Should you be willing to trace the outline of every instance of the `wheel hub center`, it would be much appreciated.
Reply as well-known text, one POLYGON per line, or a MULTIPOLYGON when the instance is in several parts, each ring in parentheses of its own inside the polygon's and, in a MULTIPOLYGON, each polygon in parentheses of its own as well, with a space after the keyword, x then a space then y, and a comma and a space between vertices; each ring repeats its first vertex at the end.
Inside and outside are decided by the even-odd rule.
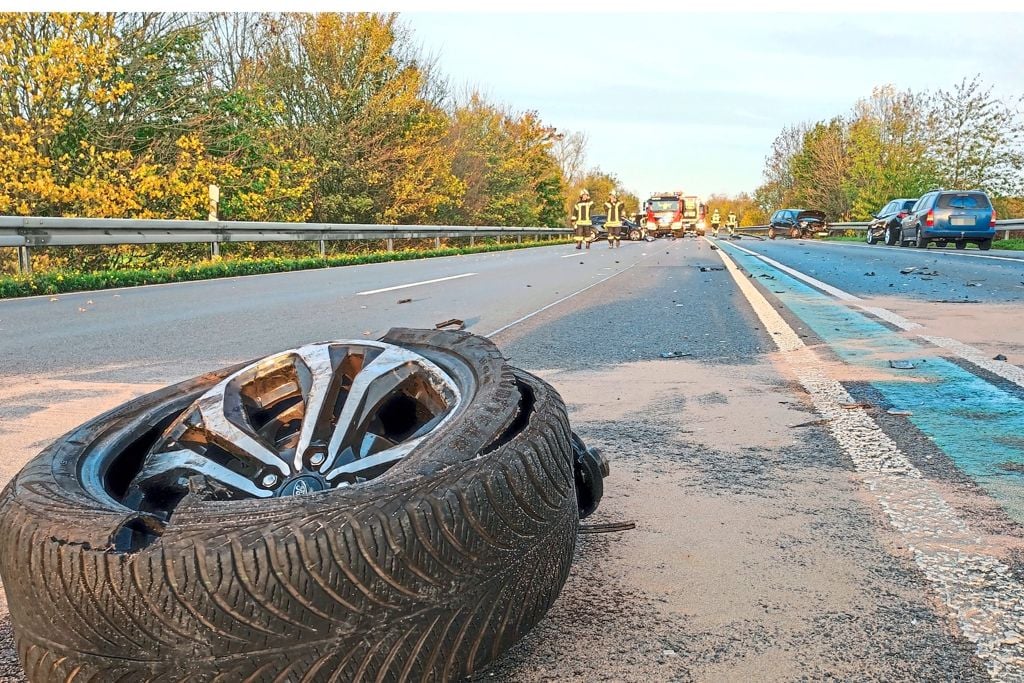
POLYGON ((305 473, 291 478, 284 483, 277 491, 275 495, 279 497, 305 495, 324 490, 330 485, 320 476, 316 474, 305 473))

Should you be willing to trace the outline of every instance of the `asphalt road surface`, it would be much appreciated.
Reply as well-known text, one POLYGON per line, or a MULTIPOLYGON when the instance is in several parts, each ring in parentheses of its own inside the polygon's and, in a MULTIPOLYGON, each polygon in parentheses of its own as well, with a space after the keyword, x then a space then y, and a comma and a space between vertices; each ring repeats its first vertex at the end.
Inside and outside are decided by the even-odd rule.
MULTIPOLYGON (((575 430, 614 458, 596 522, 637 521, 634 531, 581 535, 569 583, 545 621, 479 679, 527 681, 772 680, 1019 680, 1024 678, 1024 439, 1024 316, 1024 263, 1012 254, 963 254, 808 241, 687 240, 626 243, 616 251, 599 242, 587 253, 559 247, 0 302, 0 485, 52 438, 97 413, 152 388, 237 361, 326 338, 376 338, 392 326, 425 326, 460 317, 471 331, 492 336, 511 361, 548 379, 566 399, 575 430)), ((0 680, 20 680, 4 603, 0 598, 0 680)))

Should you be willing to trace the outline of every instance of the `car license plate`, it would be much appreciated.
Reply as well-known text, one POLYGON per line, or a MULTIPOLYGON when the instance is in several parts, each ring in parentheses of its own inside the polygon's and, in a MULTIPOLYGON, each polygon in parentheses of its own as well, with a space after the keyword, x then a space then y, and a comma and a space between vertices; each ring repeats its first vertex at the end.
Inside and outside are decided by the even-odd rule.
POLYGON ((956 226, 975 226, 975 218, 971 217, 953 216, 955 217, 951 217, 951 225, 956 226))

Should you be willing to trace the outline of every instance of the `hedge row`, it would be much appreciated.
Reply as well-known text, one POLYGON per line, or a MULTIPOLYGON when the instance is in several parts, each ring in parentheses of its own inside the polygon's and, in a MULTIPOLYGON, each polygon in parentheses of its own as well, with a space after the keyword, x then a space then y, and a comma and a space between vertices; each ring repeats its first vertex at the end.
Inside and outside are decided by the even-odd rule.
POLYGON ((568 239, 480 245, 469 247, 421 250, 383 251, 366 254, 348 254, 328 257, 241 259, 207 261, 188 266, 140 270, 114 270, 91 272, 63 272, 57 271, 0 277, 0 298, 8 298, 167 283, 333 267, 510 250, 570 243, 568 239))

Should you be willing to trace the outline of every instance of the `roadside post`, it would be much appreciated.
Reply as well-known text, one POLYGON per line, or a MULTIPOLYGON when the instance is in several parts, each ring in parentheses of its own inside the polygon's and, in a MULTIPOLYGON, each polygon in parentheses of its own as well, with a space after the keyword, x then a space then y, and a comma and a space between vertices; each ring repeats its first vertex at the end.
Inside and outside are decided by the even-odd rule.
MULTIPOLYGON (((214 222, 218 221, 219 186, 210 183, 209 188, 209 207, 208 220, 214 222)), ((220 255, 219 242, 215 239, 211 244, 211 256, 217 259, 220 255)))

